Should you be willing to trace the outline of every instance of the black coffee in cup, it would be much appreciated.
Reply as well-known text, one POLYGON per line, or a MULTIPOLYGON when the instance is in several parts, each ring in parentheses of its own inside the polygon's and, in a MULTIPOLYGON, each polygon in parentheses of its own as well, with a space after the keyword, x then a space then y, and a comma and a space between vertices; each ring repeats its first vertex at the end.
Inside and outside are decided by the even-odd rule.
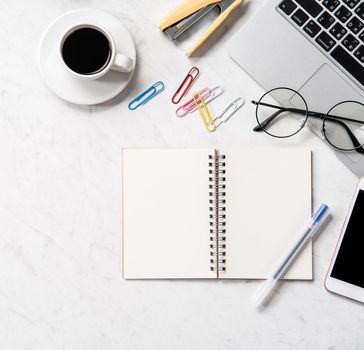
POLYGON ((73 71, 79 74, 86 75, 90 75, 95 74, 103 70, 109 64, 112 53, 112 49, 108 37, 101 31, 92 27, 84 27, 84 26, 74 30, 67 35, 63 42, 61 50, 63 59, 67 66, 73 71))

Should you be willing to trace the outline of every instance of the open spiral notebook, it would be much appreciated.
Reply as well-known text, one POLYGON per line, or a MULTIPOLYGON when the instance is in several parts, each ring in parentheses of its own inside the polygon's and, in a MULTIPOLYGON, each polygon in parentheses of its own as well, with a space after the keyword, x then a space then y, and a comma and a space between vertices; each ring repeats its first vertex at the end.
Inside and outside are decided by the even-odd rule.
MULTIPOLYGON (((311 215, 311 152, 306 149, 211 149, 122 149, 122 191, 123 277, 128 279, 197 278, 226 278, 255 279, 266 278, 278 260, 289 248, 311 215)), ((312 279, 312 249, 310 243, 285 276, 290 279, 312 279)))

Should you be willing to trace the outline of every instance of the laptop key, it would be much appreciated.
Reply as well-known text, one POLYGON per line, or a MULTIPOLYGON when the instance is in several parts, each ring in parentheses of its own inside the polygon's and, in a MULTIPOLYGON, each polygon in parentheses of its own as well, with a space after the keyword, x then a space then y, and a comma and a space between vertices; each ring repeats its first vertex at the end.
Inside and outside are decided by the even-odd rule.
POLYGON ((363 30, 359 36, 359 38, 363 43, 364 41, 364 32, 363 30))
POLYGON ((340 23, 336 23, 330 30, 330 32, 337 40, 341 40, 346 33, 347 33, 347 29, 344 28, 340 23))
POLYGON ((315 41, 326 51, 330 51, 334 46, 336 43, 336 42, 330 35, 325 32, 321 32, 317 37, 315 41))
POLYGON ((347 24, 346 26, 355 34, 359 33, 360 31, 364 26, 363 22, 360 21, 357 17, 353 17, 347 24))
POLYGON ((343 40, 342 42, 343 46, 344 46, 350 51, 354 50, 354 49, 359 43, 359 42, 352 34, 348 34, 343 40))
POLYGON ((358 0, 343 0, 344 3, 350 8, 354 8, 357 4, 360 1, 358 0))
POLYGON ((354 56, 362 63, 364 63, 364 46, 362 45, 354 52, 354 56))
POLYGON ((339 0, 324 0, 322 3, 328 10, 332 12, 333 11, 339 6, 340 2, 339 0))
POLYGON ((319 32, 321 29, 321 27, 316 23, 312 20, 310 20, 305 26, 303 29, 311 38, 315 37, 319 32))
POLYGON ((294 22, 298 25, 301 26, 307 21, 309 17, 302 9, 298 9, 291 17, 294 22))
POLYGON ((296 0, 297 3, 313 17, 315 17, 321 12, 323 8, 319 3, 314 0, 296 0))
POLYGON ((317 21, 326 29, 328 29, 335 21, 334 17, 333 17, 326 11, 325 11, 318 17, 317 21))
POLYGON ((343 23, 344 23, 351 17, 352 13, 343 5, 341 5, 335 13, 334 15, 343 23))
POLYGON ((279 7, 285 14, 290 15, 297 7, 297 6, 293 1, 289 0, 285 0, 279 4, 279 7))
POLYGON ((361 2, 359 6, 355 9, 355 13, 363 20, 364 20, 364 2, 361 2))
POLYGON ((337 45, 332 51, 330 54, 339 64, 343 67, 362 85, 364 85, 364 67, 353 57, 344 49, 339 45, 337 45))

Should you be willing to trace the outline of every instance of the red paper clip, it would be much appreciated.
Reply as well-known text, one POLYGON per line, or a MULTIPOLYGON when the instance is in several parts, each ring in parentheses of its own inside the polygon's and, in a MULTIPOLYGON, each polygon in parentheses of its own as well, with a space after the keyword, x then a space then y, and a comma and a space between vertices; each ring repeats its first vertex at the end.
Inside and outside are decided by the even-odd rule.
POLYGON ((187 93, 199 75, 199 69, 196 67, 192 67, 183 81, 175 93, 172 98, 172 103, 177 104, 181 101, 181 100, 187 93), (184 88, 183 92, 180 91, 184 88))

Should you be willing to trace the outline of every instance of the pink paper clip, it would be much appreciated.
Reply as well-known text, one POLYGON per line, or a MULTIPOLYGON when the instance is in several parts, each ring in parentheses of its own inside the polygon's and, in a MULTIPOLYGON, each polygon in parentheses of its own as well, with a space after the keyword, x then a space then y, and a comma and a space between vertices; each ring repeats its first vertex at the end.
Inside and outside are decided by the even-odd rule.
POLYGON ((198 77, 199 75, 199 69, 196 67, 192 67, 175 93, 172 98, 172 103, 177 104, 181 101, 181 100, 187 93, 191 87, 198 77))
MULTIPOLYGON (((189 113, 192 110, 196 108, 196 106, 192 97, 190 100, 189 100, 178 108, 176 111, 176 115, 179 117, 183 117, 189 113)), ((205 99, 210 96, 212 92, 210 88, 206 87, 199 92, 199 95, 204 99, 205 99)), ((199 98, 197 102, 200 103, 201 101, 200 102, 199 98)))
MULTIPOLYGON (((223 89, 219 86, 214 86, 216 87, 210 88, 206 87, 199 92, 199 95, 202 97, 206 104, 210 102, 214 99, 219 96, 223 93, 223 89)), ((179 117, 183 117, 190 113, 194 112, 197 108, 193 98, 192 98, 179 107, 176 111, 176 115, 179 117)), ((198 97, 196 102, 201 103, 201 102, 198 97)))

